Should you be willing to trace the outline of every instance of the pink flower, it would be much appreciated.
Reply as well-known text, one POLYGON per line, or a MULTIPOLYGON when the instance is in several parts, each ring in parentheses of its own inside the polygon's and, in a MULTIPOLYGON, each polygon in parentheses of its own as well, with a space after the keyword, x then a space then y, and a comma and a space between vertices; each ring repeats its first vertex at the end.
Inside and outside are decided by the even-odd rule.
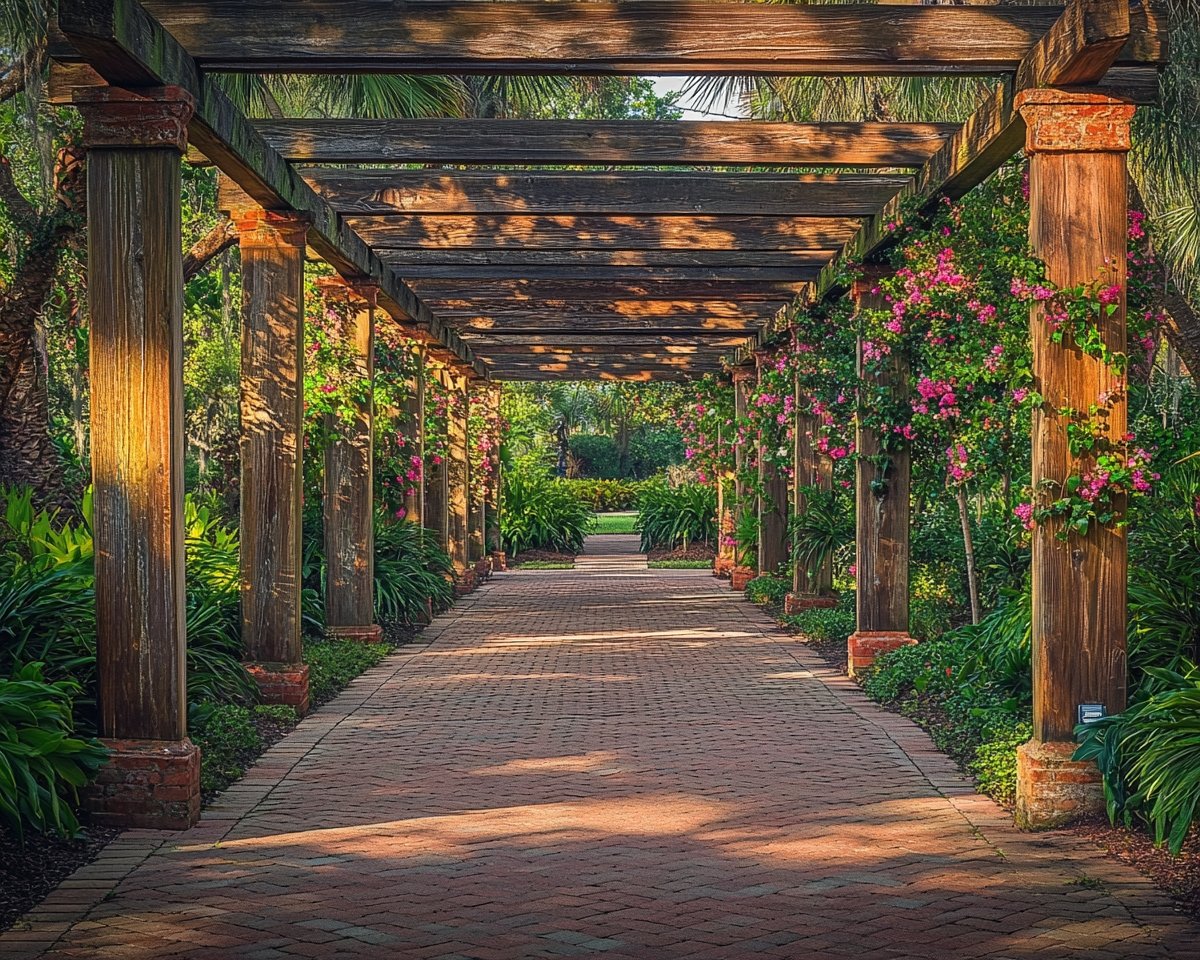
POLYGON ((1023 527, 1028 530, 1032 530, 1035 525, 1033 518, 1033 505, 1030 503, 1022 503, 1017 505, 1013 512, 1021 522, 1023 527))

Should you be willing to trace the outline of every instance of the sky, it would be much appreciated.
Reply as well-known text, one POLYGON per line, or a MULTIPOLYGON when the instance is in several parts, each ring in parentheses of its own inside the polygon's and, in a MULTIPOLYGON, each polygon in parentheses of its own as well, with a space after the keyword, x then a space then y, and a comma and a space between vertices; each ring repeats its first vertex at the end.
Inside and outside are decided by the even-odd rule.
MULTIPOLYGON (((738 119, 738 104, 717 104, 697 103, 686 95, 679 100, 678 104, 683 111, 683 119, 731 120, 738 119)), ((661 96, 683 89, 689 78, 674 76, 657 76, 651 78, 655 94, 661 96)))

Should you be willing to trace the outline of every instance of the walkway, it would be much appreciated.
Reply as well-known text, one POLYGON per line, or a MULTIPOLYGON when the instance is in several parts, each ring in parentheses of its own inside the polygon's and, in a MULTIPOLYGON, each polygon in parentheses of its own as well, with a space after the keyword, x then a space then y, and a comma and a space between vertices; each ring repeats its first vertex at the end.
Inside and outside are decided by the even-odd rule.
POLYGON ((399 652, 306 722, 186 834, 127 833, 37 912, 32 930, 0 939, 6 960, 46 954, 63 958, 265 960, 301 957, 454 958, 608 957, 647 960, 730 958, 1199 958, 1200 935, 1135 874, 1064 836, 1022 836, 991 802, 975 796, 915 727, 873 707, 806 649, 704 572, 647 570, 627 538, 594 538, 576 571, 511 572, 487 585, 428 631, 429 646, 399 652))

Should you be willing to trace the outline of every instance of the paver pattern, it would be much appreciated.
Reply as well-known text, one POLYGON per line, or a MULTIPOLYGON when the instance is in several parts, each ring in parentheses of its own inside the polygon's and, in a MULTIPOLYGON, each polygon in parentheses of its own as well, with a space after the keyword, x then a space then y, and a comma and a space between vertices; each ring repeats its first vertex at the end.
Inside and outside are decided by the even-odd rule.
POLYGON ((1199 932, 1137 875, 1063 834, 1021 835, 993 803, 976 795, 915 726, 876 708, 795 639, 703 571, 647 571, 632 537, 593 538, 576 571, 511 572, 493 580, 426 631, 427 646, 405 649, 365 676, 276 747, 188 833, 129 832, 58 891, 23 927, 0 940, 0 956, 204 960, 362 957, 509 960, 538 957, 675 958, 1200 958, 1199 932))

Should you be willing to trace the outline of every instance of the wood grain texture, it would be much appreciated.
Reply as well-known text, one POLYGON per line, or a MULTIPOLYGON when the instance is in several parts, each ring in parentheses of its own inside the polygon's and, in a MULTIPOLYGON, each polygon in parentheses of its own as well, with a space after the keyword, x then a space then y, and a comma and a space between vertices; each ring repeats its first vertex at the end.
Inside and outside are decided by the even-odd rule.
POLYGON ((447 450, 446 459, 448 490, 448 538, 447 551, 457 573, 462 574, 467 570, 470 562, 471 516, 470 489, 469 432, 467 410, 467 380, 454 373, 448 378, 452 399, 447 418, 447 450))
MULTIPOLYGON (((425 463, 425 363, 422 349, 418 346, 414 348, 415 355, 414 374, 409 380, 404 405, 404 420, 402 428, 408 447, 425 463)), ((404 496, 405 520, 422 526, 425 521, 425 484, 424 479, 412 485, 412 494, 404 496)))
MULTIPOLYGON (((440 463, 427 465, 425 481, 425 527, 433 532, 439 546, 444 550, 448 548, 450 536, 449 522, 449 475, 446 460, 444 457, 440 463)), ((427 380, 436 378, 440 387, 446 387, 448 374, 446 368, 440 365, 425 365, 424 374, 427 380)), ((423 434, 426 445, 430 445, 432 424, 426 419, 423 423, 423 434)))
MULTIPOLYGON (((860 424, 856 428, 856 450, 860 457, 856 464, 856 610, 858 631, 880 631, 906 634, 909 627, 909 576, 911 453, 906 445, 892 452, 886 468, 881 468, 869 459, 882 453, 877 432, 860 424)), ((897 357, 888 374, 880 381, 863 369, 860 340, 858 361, 863 390, 877 381, 891 386, 894 396, 903 396, 908 388, 908 369, 897 357)), ((887 308, 882 294, 862 292, 857 302, 859 309, 887 308)))
POLYGON ((463 332, 486 333, 494 331, 533 333, 538 334, 556 331, 577 334, 582 332, 611 333, 615 331, 651 330, 679 334, 707 331, 725 333, 736 331, 746 334, 758 330, 759 322, 750 317, 709 317, 685 313, 669 318, 648 316, 628 315, 583 318, 579 317, 567 318, 549 312, 524 318, 501 315, 464 317, 456 322, 463 332))
POLYGON ((94 149, 89 152, 87 171, 91 418, 98 692, 101 735, 106 737, 176 741, 186 736, 185 611, 183 521, 182 278, 179 153, 173 150, 94 149))
POLYGON ((909 181, 906 177, 656 172, 403 170, 302 168, 303 179, 339 213, 373 215, 446 214, 698 215, 854 216, 871 215, 909 181))
POLYGON ((374 598, 374 343, 375 308, 372 302, 346 293, 340 298, 348 301, 345 322, 335 333, 343 344, 355 374, 368 384, 368 398, 359 406, 353 423, 327 416, 326 424, 333 438, 325 448, 323 497, 326 570, 326 625, 336 635, 338 627, 369 627, 375 623, 374 598))
POLYGON ((242 334, 240 416, 240 556, 242 636, 246 658, 252 662, 294 664, 303 662, 301 645, 303 380, 304 374, 304 235, 285 231, 261 220, 256 228, 243 229, 241 237, 242 291, 242 334))
MULTIPOLYGON (((769 451, 765 451, 762 436, 759 440, 759 487, 762 492, 758 504, 759 541, 758 546, 758 570, 762 573, 775 573, 780 571, 787 562, 789 551, 787 527, 788 511, 788 477, 769 457, 769 451)), ((770 367, 772 361, 768 355, 761 355, 757 358, 760 385, 764 370, 770 367)))
POLYGON ((653 280, 637 281, 598 281, 585 277, 566 281, 542 280, 426 280, 414 282, 413 287, 423 299, 441 304, 459 300, 514 306, 560 301, 604 303, 633 299, 644 299, 648 301, 714 300, 758 302, 767 300, 789 302, 809 287, 803 282, 679 281, 653 280))
POLYGON ((917 167, 941 146, 957 125, 942 123, 796 123, 755 121, 541 120, 469 119, 449 120, 275 119, 254 121, 256 131, 282 156, 292 162, 310 164, 351 163, 575 165, 588 166, 730 166, 917 167))
POLYGON ((819 6, 695 2, 508 2, 485 5, 468 2, 424 2, 307 0, 302 10, 284 0, 147 0, 147 6, 206 69, 263 72, 294 72, 658 74, 743 74, 776 75, 992 73, 1011 71, 1061 11, 1062 7, 957 7, 936 9, 858 4, 819 6))
MULTIPOLYGON (((1058 522, 1038 523, 1032 541, 1034 740, 1072 742, 1078 703, 1103 703, 1111 715, 1124 709, 1126 694, 1126 636, 1127 544, 1124 529, 1094 526, 1086 537, 1072 535, 1066 543, 1057 539, 1058 522)), ((1092 282, 1111 264, 1114 282, 1124 284, 1126 213, 1126 157, 1120 153, 1035 153, 1031 158, 1031 240, 1035 254, 1045 260, 1048 279, 1060 287, 1092 282)), ((1035 384, 1046 402, 1033 413, 1033 483, 1059 484, 1079 468, 1081 462, 1069 452, 1065 418, 1055 412, 1067 407, 1086 411, 1103 392, 1113 395, 1104 432, 1118 443, 1127 428, 1126 381, 1096 359, 1084 355, 1072 345, 1055 344, 1037 306, 1031 316, 1035 384)), ((1104 321, 1100 330, 1109 349, 1126 350, 1125 317, 1123 307, 1104 321)))
POLYGON ((593 249, 646 250, 651 249, 784 250, 826 249, 844 244, 858 229, 859 220, 848 218, 706 217, 702 216, 632 217, 443 215, 422 217, 347 217, 356 233, 377 249, 481 248, 486 249, 593 249))

